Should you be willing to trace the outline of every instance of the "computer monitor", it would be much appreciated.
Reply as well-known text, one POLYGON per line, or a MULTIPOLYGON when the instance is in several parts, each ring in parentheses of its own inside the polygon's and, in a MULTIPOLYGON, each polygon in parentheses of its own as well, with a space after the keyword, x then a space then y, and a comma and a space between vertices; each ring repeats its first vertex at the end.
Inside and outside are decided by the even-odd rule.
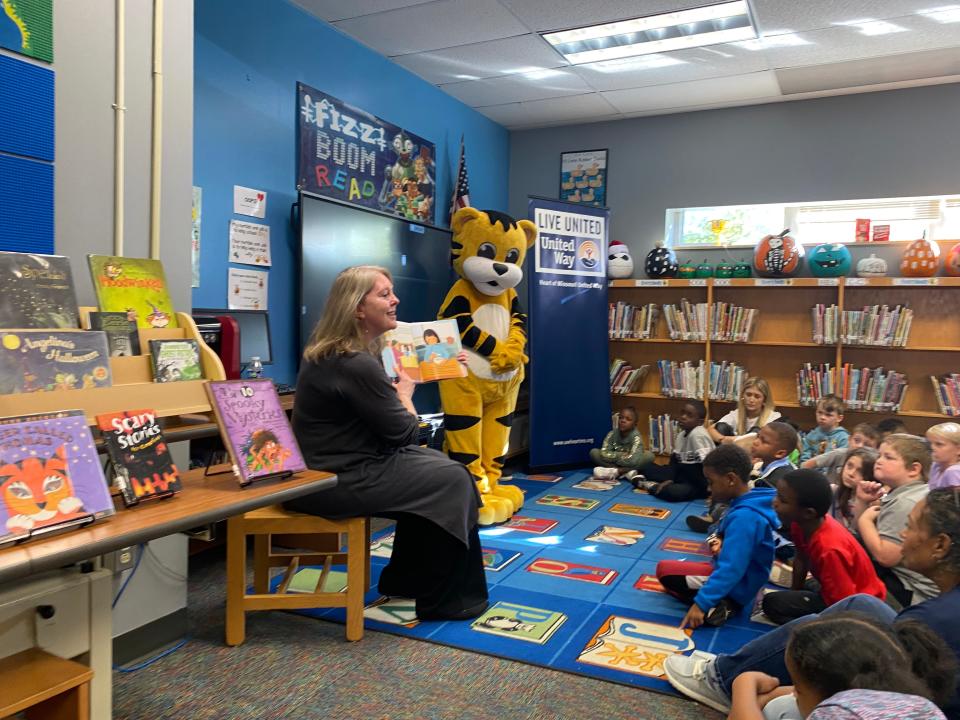
POLYGON ((252 357, 259 357, 262 364, 272 364, 272 350, 270 329, 267 311, 261 310, 218 309, 194 308, 191 314, 196 318, 203 317, 227 316, 232 318, 237 322, 240 333, 240 363, 245 364, 249 363, 252 357))

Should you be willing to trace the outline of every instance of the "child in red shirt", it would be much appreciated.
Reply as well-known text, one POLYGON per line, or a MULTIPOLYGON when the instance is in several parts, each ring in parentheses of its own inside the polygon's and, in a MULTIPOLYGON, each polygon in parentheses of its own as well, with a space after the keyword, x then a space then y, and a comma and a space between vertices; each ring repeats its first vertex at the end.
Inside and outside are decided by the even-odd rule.
POLYGON ((814 470, 802 469, 789 472, 778 480, 774 508, 790 534, 797 551, 794 561, 792 590, 775 592, 765 595, 762 602, 764 614, 777 625, 813 613, 818 613, 842 599, 860 593, 872 595, 882 600, 886 598, 886 588, 878 577, 866 552, 854 536, 830 515, 833 498, 832 488, 824 475, 814 470), (820 587, 816 591, 806 583, 808 569, 820 587))

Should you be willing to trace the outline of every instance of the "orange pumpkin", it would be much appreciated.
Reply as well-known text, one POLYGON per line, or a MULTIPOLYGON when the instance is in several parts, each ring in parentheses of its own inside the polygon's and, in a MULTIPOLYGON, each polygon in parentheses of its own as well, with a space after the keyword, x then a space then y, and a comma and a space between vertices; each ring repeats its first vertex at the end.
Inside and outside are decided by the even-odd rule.
POLYGON ((960 241, 946 254, 944 265, 946 275, 956 277, 960 276, 960 241))
POLYGON ((754 253, 754 268, 761 277, 790 277, 797 274, 805 249, 790 236, 786 234, 789 230, 785 230, 778 235, 766 235, 757 246, 754 253))
POLYGON ((905 277, 931 277, 936 275, 939 266, 940 250, 936 241, 922 238, 911 243, 904 252, 900 265, 901 274, 905 277))

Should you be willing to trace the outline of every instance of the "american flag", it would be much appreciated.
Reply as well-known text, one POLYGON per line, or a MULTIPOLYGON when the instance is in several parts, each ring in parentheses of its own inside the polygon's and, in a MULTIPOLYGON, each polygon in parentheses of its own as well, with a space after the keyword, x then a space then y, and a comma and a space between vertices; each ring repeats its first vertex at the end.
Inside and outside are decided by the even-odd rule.
POLYGON ((470 206, 469 189, 468 177, 465 159, 465 149, 463 135, 461 137, 460 151, 456 186, 453 194, 450 213, 451 221, 454 214, 459 209, 470 206))

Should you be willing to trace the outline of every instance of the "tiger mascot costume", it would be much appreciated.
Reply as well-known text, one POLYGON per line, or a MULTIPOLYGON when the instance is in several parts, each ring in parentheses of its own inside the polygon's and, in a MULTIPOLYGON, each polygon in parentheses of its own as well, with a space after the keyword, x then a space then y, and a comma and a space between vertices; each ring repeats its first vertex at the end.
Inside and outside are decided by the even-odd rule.
POLYGON ((463 347, 468 357, 467 377, 440 381, 439 386, 445 417, 445 449, 450 457, 465 464, 476 479, 482 500, 478 523, 486 525, 505 521, 523 505, 523 494, 518 488, 499 484, 520 385, 524 377, 526 334, 526 316, 521 308, 515 288, 524 276, 521 267, 527 250, 537 239, 537 227, 528 220, 517 221, 502 213, 466 207, 456 212, 451 223, 453 234, 451 243, 453 267, 460 277, 449 291, 438 314, 439 319, 455 319, 458 324, 463 347))

